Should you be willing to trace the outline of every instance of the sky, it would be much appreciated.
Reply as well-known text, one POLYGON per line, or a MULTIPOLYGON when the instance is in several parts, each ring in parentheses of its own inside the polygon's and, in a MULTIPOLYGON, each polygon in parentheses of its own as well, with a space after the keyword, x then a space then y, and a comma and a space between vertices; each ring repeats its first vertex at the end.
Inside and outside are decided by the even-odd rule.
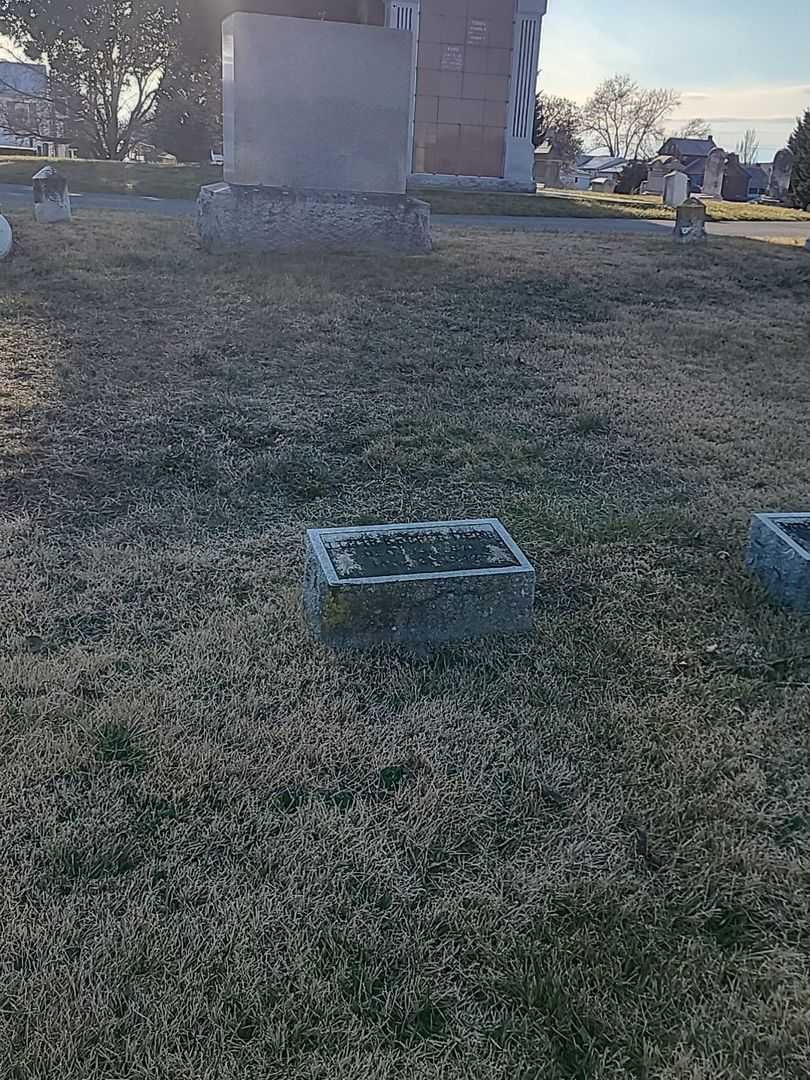
POLYGON ((648 0, 550 0, 542 31, 539 87, 583 103, 600 80, 618 72, 628 73, 644 86, 670 87, 681 92, 682 106, 670 122, 671 129, 697 115, 710 121, 716 143, 733 151, 746 128, 757 128, 761 145, 758 160, 771 160, 777 150, 784 146, 798 115, 810 106, 810 0, 764 3, 760 0, 669 0, 656 4, 648 0))
MULTIPOLYGON (((601 80, 615 73, 628 73, 642 85, 674 88, 681 93, 682 105, 669 123, 672 131, 689 118, 699 116, 711 122, 715 142, 733 151, 746 128, 756 128, 760 141, 759 160, 771 160, 778 149, 784 146, 799 114, 810 107, 810 0, 777 0, 769 4, 759 0, 662 0, 656 5, 653 0, 549 0, 541 40, 539 87, 583 103, 601 80)), ((0 37, 0 55, 7 57, 8 42, 0 37)))

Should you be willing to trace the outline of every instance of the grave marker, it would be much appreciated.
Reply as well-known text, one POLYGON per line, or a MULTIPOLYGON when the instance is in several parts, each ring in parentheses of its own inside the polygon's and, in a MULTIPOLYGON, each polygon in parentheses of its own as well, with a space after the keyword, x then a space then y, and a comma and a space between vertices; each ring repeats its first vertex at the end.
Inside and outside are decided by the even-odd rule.
POLYGON ((790 186, 794 162, 794 156, 790 149, 784 148, 777 153, 774 160, 770 181, 767 192, 767 196, 781 203, 785 200, 790 186))
POLYGON ((68 182, 65 176, 51 166, 46 166, 32 177, 34 217, 38 223, 58 223, 71 221, 72 216, 68 182))
POLYGON ((13 246, 13 236, 11 227, 8 221, 4 216, 0 215, 0 260, 7 258, 11 253, 13 246))
POLYGON ((706 219, 706 209, 702 202, 692 197, 676 208, 676 223, 673 235, 675 242, 684 244, 705 241, 707 238, 705 229, 706 219))
POLYGON ((383 642, 415 646, 501 634, 526 632, 531 628, 535 578, 534 569, 497 518, 474 520, 308 530, 303 608, 313 633, 322 643, 335 647, 366 648, 383 642))
POLYGON ((203 187, 197 203, 197 227, 203 247, 209 252, 252 251, 368 251, 427 252, 431 249, 430 205, 407 194, 413 46, 413 35, 394 28, 284 16, 234 13, 223 24, 224 182, 203 187))
POLYGON ((689 191, 689 181, 687 175, 682 172, 676 171, 672 171, 666 175, 664 179, 663 198, 663 204, 672 207, 678 207, 682 205, 688 197, 689 191))
POLYGON ((749 536, 745 565, 757 576, 773 599, 784 607, 801 613, 810 614, 810 513, 758 513, 753 516, 749 536))
POLYGON ((708 155, 705 166, 702 193, 705 197, 721 199, 726 166, 726 152, 718 146, 708 155))

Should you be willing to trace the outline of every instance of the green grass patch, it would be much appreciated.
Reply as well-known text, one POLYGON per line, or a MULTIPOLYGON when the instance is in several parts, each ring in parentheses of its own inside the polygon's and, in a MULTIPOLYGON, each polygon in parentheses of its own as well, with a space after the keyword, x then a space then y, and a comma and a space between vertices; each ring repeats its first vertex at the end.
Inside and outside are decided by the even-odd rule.
POLYGON ((29 184, 34 173, 47 164, 51 164, 67 176, 71 189, 78 192, 132 195, 184 199, 195 199, 201 186, 222 181, 222 167, 206 165, 160 165, 141 163, 83 160, 46 159, 22 157, 18 158, 0 158, 0 184, 29 184))

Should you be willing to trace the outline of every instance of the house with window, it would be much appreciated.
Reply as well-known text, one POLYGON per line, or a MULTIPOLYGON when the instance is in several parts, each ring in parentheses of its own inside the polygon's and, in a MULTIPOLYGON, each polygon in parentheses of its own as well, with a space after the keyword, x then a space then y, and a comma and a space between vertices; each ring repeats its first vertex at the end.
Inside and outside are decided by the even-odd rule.
POLYGON ((770 179, 773 167, 772 163, 755 163, 745 167, 748 174, 748 186, 747 195, 748 199, 756 199, 766 195, 770 184, 770 179))
POLYGON ((707 139, 683 138, 669 138, 659 149, 658 158, 672 158, 680 164, 680 170, 686 173, 690 182, 690 191, 697 192, 702 190, 706 165, 709 154, 718 147, 710 135, 707 139))
POLYGON ((66 105, 58 111, 51 99, 47 70, 44 65, 5 61, 0 61, 0 153, 4 156, 25 155, 64 158, 75 157, 75 151, 65 137, 66 105))
POLYGON ((594 155, 582 154, 577 157, 577 177, 575 183, 571 185, 583 190, 587 189, 613 191, 627 163, 626 157, 611 155, 594 155))

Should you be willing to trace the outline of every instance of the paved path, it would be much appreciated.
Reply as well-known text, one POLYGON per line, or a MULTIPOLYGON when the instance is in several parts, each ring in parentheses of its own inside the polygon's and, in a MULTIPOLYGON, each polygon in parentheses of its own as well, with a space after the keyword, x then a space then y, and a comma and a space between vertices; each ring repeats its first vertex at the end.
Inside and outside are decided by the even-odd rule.
MULTIPOLYGON (((612 233, 669 236, 673 226, 671 221, 595 218, 542 218, 518 216, 509 217, 454 215, 433 215, 434 224, 464 228, 482 228, 512 231, 555 231, 606 234, 612 233)), ((71 193, 74 210, 88 209, 143 212, 155 216, 187 216, 193 214, 194 201, 108 194, 71 193)), ((733 222, 709 223, 707 227, 711 235, 764 239, 771 237, 803 239, 810 239, 810 221, 775 221, 771 222, 733 222)), ((0 185, 0 208, 18 209, 31 207, 32 196, 30 187, 19 185, 0 185)))
MULTIPOLYGON (((573 218, 567 217, 553 218, 476 216, 458 215, 434 215, 432 220, 437 224, 469 228, 484 228, 533 232, 538 231, 556 231, 605 234, 614 233, 669 236, 674 228, 672 220, 590 218, 573 218)), ((810 235, 810 221, 779 221, 765 222, 707 222, 707 230, 711 235, 763 239, 771 237, 809 239, 810 235)))

